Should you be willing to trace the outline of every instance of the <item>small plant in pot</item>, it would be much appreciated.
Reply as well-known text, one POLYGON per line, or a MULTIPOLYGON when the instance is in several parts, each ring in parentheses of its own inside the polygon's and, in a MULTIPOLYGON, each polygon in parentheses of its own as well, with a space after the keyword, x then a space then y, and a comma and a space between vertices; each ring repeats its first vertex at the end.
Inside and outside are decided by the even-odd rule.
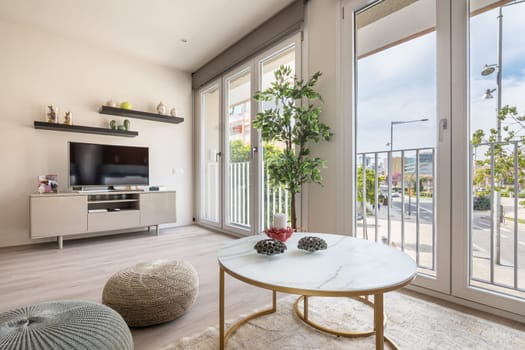
POLYGON ((301 192, 302 185, 308 183, 315 183, 322 184, 321 170, 325 165, 325 161, 318 157, 312 157, 309 145, 323 141, 329 141, 333 135, 328 126, 320 122, 319 118, 321 111, 319 105, 322 101, 322 97, 314 88, 321 74, 317 72, 309 80, 299 80, 294 76, 290 67, 282 65, 274 73, 275 79, 267 89, 256 93, 254 99, 260 102, 270 102, 273 106, 258 113, 254 122, 254 127, 260 131, 263 142, 268 143, 276 142, 283 145, 283 151, 270 159, 267 165, 271 184, 278 186, 284 186, 289 193, 291 200, 291 223, 293 229, 297 229, 296 195, 301 192))

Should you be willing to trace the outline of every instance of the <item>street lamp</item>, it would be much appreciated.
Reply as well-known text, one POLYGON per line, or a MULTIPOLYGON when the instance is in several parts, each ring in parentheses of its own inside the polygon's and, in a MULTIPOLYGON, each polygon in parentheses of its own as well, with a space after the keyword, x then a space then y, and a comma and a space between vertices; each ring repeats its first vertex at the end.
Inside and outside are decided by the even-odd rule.
POLYGON ((389 146, 390 144, 390 151, 392 155, 393 147, 393 135, 394 125, 404 124, 421 122, 425 122, 429 120, 428 118, 424 118, 422 119, 411 120, 405 121, 391 121, 390 132, 390 141, 389 146))
POLYGON ((491 94, 497 90, 495 89, 487 89, 483 95, 482 94, 482 99, 492 99, 495 97, 491 94))
MULTIPOLYGON (((407 124, 412 123, 425 122, 429 120, 428 118, 421 118, 423 119, 418 119, 402 121, 391 121, 390 130, 390 141, 389 146, 390 144, 389 161, 389 180, 392 184, 392 169, 393 147, 393 137, 394 125, 407 124)), ((393 186, 389 186, 388 195, 388 209, 390 212, 391 204, 391 195, 392 197, 391 188, 393 186)), ((410 209, 411 201, 410 190, 409 192, 409 216, 410 214, 410 209)), ((401 190, 404 191, 404 189, 401 190)))

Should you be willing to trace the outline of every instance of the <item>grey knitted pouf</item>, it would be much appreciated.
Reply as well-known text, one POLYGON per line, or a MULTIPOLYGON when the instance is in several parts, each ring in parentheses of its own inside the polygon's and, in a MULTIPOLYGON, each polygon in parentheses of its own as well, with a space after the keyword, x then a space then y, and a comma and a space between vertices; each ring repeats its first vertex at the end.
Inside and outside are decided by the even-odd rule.
POLYGON ((120 315, 106 306, 94 302, 78 301, 56 301, 27 306, 19 309, 0 314, 0 349, 5 350, 75 350, 79 349, 92 350, 133 350, 133 342, 130 330, 120 315))
POLYGON ((109 279, 104 288, 102 298, 103 303, 120 313, 130 327, 142 327, 161 323, 173 320, 185 313, 195 302, 198 292, 199 283, 197 273, 193 266, 185 261, 175 260, 161 260, 152 262, 142 263, 118 272, 109 279))

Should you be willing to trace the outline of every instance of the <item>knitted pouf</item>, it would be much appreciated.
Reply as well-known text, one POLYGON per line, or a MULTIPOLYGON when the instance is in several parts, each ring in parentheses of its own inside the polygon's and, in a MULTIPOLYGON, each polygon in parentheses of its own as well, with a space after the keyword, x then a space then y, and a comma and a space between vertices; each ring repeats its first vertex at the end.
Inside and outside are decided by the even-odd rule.
POLYGON ((142 327, 161 323, 173 320, 185 313, 195 302, 198 292, 199 283, 197 273, 192 265, 184 261, 175 260, 171 261, 161 260, 153 262, 141 263, 118 272, 109 279, 104 288, 102 298, 103 303, 119 312, 129 326, 134 327, 142 327))
POLYGON ((133 342, 130 330, 120 315, 106 306, 92 302, 80 301, 56 301, 32 305, 0 314, 0 350, 17 350, 21 349, 36 350, 75 350, 79 349, 94 350, 133 350, 133 342))

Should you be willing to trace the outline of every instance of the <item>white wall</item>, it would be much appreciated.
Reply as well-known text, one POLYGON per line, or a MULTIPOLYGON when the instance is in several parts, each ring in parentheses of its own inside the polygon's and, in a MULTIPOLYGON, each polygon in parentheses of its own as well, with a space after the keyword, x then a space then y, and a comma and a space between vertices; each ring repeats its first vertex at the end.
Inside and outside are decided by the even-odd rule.
POLYGON ((322 170, 323 181, 324 187, 314 184, 308 185, 307 222, 308 230, 312 232, 337 232, 337 196, 342 194, 337 185, 337 174, 343 162, 338 157, 338 146, 346 136, 338 129, 336 89, 336 40, 337 36, 336 29, 339 2, 335 0, 310 0, 307 6, 307 20, 306 24, 307 38, 307 49, 304 53, 307 65, 306 70, 309 76, 318 71, 323 72, 318 84, 317 89, 324 99, 321 121, 329 125, 334 133, 333 141, 320 143, 312 147, 313 154, 327 161, 327 168, 322 170))
POLYGON ((29 243, 29 194, 37 190, 37 175, 57 173, 61 191, 66 189, 68 168, 67 147, 68 141, 145 146, 150 147, 150 184, 155 185, 164 185, 177 191, 177 210, 178 226, 192 223, 193 200, 191 76, 187 73, 147 63, 93 47, 87 46, 24 26, 0 20, 0 143, 0 247, 29 243), (57 104, 60 108, 60 115, 66 109, 73 110, 73 124, 101 127, 106 127, 111 119, 125 119, 97 114, 101 104, 112 98, 118 101, 129 100, 135 109, 153 111, 161 99, 168 108, 175 106, 179 115, 185 118, 184 123, 175 125, 135 119, 131 119, 131 129, 140 132, 137 138, 129 138, 37 130, 33 128, 33 120, 44 120, 44 109, 47 104, 57 104))

